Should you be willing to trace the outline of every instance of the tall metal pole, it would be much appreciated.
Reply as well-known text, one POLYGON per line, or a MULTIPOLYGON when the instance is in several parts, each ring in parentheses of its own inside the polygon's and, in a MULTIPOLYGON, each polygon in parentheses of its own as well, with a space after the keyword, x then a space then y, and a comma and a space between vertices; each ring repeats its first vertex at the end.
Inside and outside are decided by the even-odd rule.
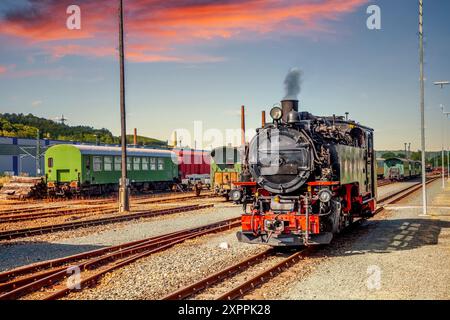
MULTIPOLYGON (((442 185, 442 189, 445 189, 445 178, 444 165, 445 167, 444 158, 444 136, 445 138, 444 129, 444 123, 445 119, 444 117, 441 121, 442 132, 441 153, 441 167, 442 185)), ((444 106, 441 104, 440 106, 443 114, 444 116, 444 106)))
MULTIPOLYGON (((441 90, 442 89, 447 85, 450 85, 450 81, 437 81, 433 83, 435 84, 434 85, 440 86, 441 90)), ((448 173, 448 181, 450 181, 450 151, 449 149, 447 153, 448 173)), ((445 133, 443 128, 443 143, 442 148, 444 153, 445 136, 447 136, 446 131, 445 133)), ((441 108, 444 115, 447 115, 447 118, 448 120, 449 112, 444 112, 444 108, 441 104, 441 108)), ((445 125, 445 121, 444 119, 443 127, 447 127, 445 125)), ((443 168, 445 164, 443 162, 442 166, 443 168)), ((443 183, 443 189, 444 187, 444 181, 443 183)), ((447 142, 447 147, 449 147, 448 144, 447 142)), ((443 172, 443 176, 445 175, 443 172)), ((444 160, 444 155, 443 158, 444 160)))
MULTIPOLYGON (((450 148, 448 140, 447 142, 447 171, 448 169, 447 174, 447 181, 450 182, 450 148)), ((449 117, 449 115, 448 111, 446 114, 447 116, 447 121, 449 117)), ((448 135, 447 133, 447 137, 448 139, 448 135)))
POLYGON ((121 213, 129 211, 130 207, 129 200, 129 191, 127 175, 127 151, 126 128, 125 96, 125 75, 124 60, 123 17, 123 1, 119 0, 119 45, 120 67, 120 103, 121 125, 121 175, 119 193, 119 212, 121 213))
POLYGON ((40 130, 38 129, 37 128, 36 146, 36 154, 35 158, 36 162, 36 176, 40 176, 41 175, 40 162, 40 130))
POLYGON ((425 163, 426 159, 425 155, 426 151, 425 138, 425 115, 424 78, 424 56, 423 33, 423 0, 419 0, 419 42, 420 50, 419 48, 420 64, 420 101, 421 123, 421 144, 422 176, 422 186, 423 210, 422 215, 427 215, 427 203, 426 180, 426 167, 425 163))

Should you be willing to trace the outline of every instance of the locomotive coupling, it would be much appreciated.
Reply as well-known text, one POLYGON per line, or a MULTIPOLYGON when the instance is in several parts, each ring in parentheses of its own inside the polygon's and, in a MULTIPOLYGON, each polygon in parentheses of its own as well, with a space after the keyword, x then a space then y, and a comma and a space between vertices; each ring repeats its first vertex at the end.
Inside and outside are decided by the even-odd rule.
POLYGON ((284 229, 284 222, 279 220, 265 220, 264 223, 264 227, 265 231, 270 232, 277 232, 281 233, 284 229))

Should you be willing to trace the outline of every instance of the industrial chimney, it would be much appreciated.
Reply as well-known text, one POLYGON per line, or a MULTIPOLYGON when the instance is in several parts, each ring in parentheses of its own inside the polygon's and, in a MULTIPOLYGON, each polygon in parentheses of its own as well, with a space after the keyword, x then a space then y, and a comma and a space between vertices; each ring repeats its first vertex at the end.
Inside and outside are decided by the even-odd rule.
POLYGON ((243 104, 241 107, 241 145, 244 146, 245 146, 245 112, 245 107, 243 104))
POLYGON ((137 146, 137 128, 134 128, 134 134, 133 145, 136 146, 137 146))

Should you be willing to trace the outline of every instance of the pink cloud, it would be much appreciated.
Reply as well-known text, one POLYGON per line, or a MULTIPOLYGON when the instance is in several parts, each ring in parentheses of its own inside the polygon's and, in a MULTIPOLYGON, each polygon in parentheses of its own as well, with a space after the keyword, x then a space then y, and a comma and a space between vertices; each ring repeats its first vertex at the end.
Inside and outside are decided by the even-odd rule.
MULTIPOLYGON (((213 40, 248 39, 255 39, 270 35, 299 34, 306 35, 332 31, 326 22, 339 20, 345 15, 356 10, 369 0, 264 0, 174 0, 168 1, 144 0, 125 1, 126 9, 125 29, 127 42, 127 58, 134 62, 155 62, 159 61, 174 62, 199 62, 222 61, 223 57, 212 57, 200 54, 186 54, 185 50, 213 40)), ((7 12, 4 19, 0 21, 0 35, 23 40, 28 46, 37 46, 56 58, 71 55, 98 57, 108 57, 116 55, 117 41, 117 13, 116 2, 107 0, 91 1, 78 1, 82 11, 82 30, 68 30, 65 25, 66 7, 74 1, 64 0, 49 0, 43 1, 31 0, 33 9, 7 12)))

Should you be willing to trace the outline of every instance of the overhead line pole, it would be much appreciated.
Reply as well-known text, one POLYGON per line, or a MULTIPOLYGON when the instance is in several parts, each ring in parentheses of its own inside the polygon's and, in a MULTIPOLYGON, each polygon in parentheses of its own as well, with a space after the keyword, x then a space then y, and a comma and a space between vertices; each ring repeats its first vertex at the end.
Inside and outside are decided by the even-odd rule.
POLYGON ((421 123, 421 149, 422 171, 422 186, 423 210, 422 215, 427 216, 427 203, 426 180, 426 159, 425 152, 426 154, 425 133, 425 111, 424 82, 424 55, 423 32, 423 0, 419 0, 419 40, 420 72, 420 101, 421 123))
POLYGON ((40 130, 38 129, 37 128, 36 146, 36 159, 35 157, 36 165, 36 176, 40 176, 41 174, 40 162, 40 158, 41 154, 40 153, 40 130))
POLYGON ((120 73, 120 104, 121 126, 121 175, 119 193, 119 212, 121 213, 129 211, 130 207, 129 200, 129 191, 127 173, 127 151, 126 128, 126 120, 125 97, 125 79, 124 56, 124 48, 123 15, 123 1, 119 0, 119 39, 120 73))
MULTIPOLYGON (((444 168, 445 164, 444 162, 445 158, 444 153, 444 146, 445 132, 444 127, 445 123, 445 119, 442 119, 441 124, 442 130, 442 134, 441 153, 441 167, 442 185, 442 189, 445 189, 445 175, 444 168)), ((441 108, 443 115, 445 115, 444 108, 444 107, 441 103, 441 108)))

